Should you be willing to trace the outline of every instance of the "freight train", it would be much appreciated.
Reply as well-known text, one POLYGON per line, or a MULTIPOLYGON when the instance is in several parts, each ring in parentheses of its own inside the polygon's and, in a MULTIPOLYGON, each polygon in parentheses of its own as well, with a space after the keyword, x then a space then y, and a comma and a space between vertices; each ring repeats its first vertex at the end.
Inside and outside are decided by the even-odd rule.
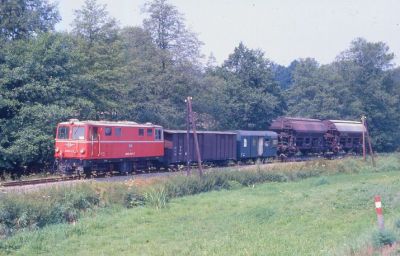
MULTIPOLYGON (((118 171, 122 173, 129 173, 139 170, 157 169, 197 162, 193 133, 189 132, 189 142, 187 142, 187 132, 183 130, 166 130, 161 126, 150 123, 141 124, 127 121, 80 121, 75 118, 58 124, 55 141, 55 157, 58 171, 62 173, 82 173, 89 174, 93 171, 118 171)), ((284 158, 296 155, 315 155, 328 156, 342 154, 359 153, 362 147, 361 143, 364 126, 359 122, 354 121, 306 119, 300 118, 281 117, 273 121, 268 131, 248 131, 244 130, 230 131, 198 131, 197 134, 200 154, 202 162, 217 165, 226 165, 231 162, 265 161, 278 157, 284 158)))

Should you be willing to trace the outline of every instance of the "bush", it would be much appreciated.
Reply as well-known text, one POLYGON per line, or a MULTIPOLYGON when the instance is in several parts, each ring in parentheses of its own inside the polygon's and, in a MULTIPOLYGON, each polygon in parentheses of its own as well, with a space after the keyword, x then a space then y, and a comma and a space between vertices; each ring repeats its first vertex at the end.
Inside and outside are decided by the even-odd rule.
POLYGON ((51 224, 66 222, 70 223, 76 221, 83 212, 99 206, 100 200, 99 196, 94 189, 87 185, 77 186, 70 189, 65 188, 60 190, 51 189, 51 190, 35 192, 29 194, 17 195, 7 195, 2 198, 0 205, 0 236, 5 237, 11 235, 20 230, 33 230, 51 224))
POLYGON ((124 206, 128 208, 131 208, 139 206, 143 206, 145 203, 145 197, 135 191, 129 191, 125 194, 124 201, 124 206))
POLYGON ((394 233, 392 231, 388 230, 384 230, 382 231, 378 231, 373 233, 372 239, 373 245, 376 249, 377 248, 387 245, 391 245, 396 242, 396 237, 394 233))

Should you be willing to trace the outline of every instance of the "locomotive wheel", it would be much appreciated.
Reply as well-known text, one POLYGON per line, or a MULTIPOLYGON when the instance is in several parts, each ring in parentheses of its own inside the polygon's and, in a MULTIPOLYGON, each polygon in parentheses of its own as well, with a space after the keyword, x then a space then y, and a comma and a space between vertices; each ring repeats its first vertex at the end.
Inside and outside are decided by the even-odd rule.
POLYGON ((89 167, 83 167, 83 174, 85 178, 91 178, 92 176, 91 168, 89 167))

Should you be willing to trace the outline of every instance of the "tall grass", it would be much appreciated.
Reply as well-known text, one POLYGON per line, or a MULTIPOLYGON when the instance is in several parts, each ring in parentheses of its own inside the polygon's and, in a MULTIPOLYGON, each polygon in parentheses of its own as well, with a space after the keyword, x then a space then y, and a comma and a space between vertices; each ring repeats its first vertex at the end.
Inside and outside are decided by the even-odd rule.
POLYGON ((196 175, 188 176, 175 176, 157 181, 143 188, 138 188, 129 183, 109 183, 87 182, 73 185, 69 187, 59 187, 39 190, 35 192, 20 194, 7 194, 0 197, 0 237, 7 237, 21 230, 34 230, 50 224, 63 223, 73 223, 85 213, 94 211, 99 208, 114 206, 131 208, 146 205, 159 209, 164 208, 168 202, 172 198, 201 193, 214 190, 229 189, 235 189, 245 186, 253 186, 260 183, 271 182, 289 182, 317 176, 324 176, 314 185, 319 186, 327 183, 325 176, 341 173, 376 172, 387 171, 400 171, 400 156, 393 154, 378 158, 377 167, 373 167, 360 159, 322 160, 298 163, 291 163, 283 165, 259 165, 243 168, 234 167, 223 169, 217 169, 207 172, 202 178, 196 175))
POLYGON ((0 205, 0 237, 7 237, 14 234, 18 231, 35 230, 50 224, 54 224, 66 222, 73 223, 83 214, 97 209, 114 205, 122 205, 128 207, 132 203, 127 198, 138 198, 134 189, 120 184, 86 183, 82 183, 67 187, 59 187, 39 190, 34 192, 19 194, 14 194, 10 193, 1 196, 0 205))

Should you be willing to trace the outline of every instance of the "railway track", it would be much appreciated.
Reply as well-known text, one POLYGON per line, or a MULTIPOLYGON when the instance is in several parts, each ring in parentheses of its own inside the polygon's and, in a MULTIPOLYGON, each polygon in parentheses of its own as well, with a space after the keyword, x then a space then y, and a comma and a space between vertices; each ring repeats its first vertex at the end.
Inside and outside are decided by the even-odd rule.
POLYGON ((0 187, 13 187, 29 185, 35 185, 40 184, 51 183, 67 181, 80 179, 82 177, 76 176, 66 176, 64 177, 59 177, 45 178, 37 179, 23 180, 4 182, 0 183, 0 187))

